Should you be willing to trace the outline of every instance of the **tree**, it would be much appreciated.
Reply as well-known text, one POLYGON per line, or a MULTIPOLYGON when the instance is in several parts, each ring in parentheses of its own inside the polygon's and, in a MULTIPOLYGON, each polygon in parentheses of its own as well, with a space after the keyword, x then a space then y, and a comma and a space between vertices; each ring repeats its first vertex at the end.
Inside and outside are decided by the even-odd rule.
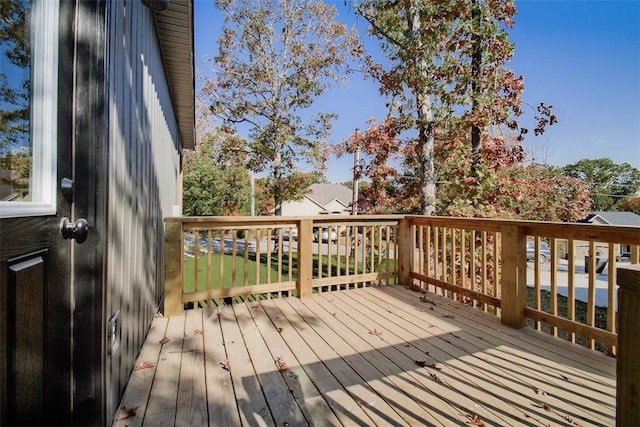
POLYGON ((210 111, 223 122, 223 126, 237 130, 248 130, 249 138, 240 149, 246 153, 247 166, 255 172, 268 171, 266 191, 273 198, 276 216, 281 213, 281 203, 289 197, 302 196, 304 180, 299 180, 293 173, 299 164, 303 163, 323 171, 325 155, 324 140, 328 135, 335 114, 321 112, 309 119, 307 112, 316 98, 325 92, 332 83, 342 81, 349 61, 361 52, 355 32, 349 32, 344 25, 335 21, 336 10, 318 0, 217 0, 216 5, 224 15, 223 33, 219 40, 219 53, 214 59, 214 75, 204 81, 203 89, 210 101, 210 111))
POLYGON ((625 196, 634 195, 640 190, 640 171, 627 163, 617 164, 608 158, 601 158, 597 159, 583 159, 575 163, 565 166, 564 171, 565 175, 584 180, 589 186, 591 191, 592 207, 593 211, 606 211, 615 210, 617 203, 621 201, 625 196))
POLYGON ((434 163, 436 146, 436 134, 459 114, 466 132, 457 134, 471 146, 470 174, 475 177, 481 174, 481 139, 488 126, 505 126, 515 129, 519 126, 515 119, 521 112, 522 77, 517 77, 504 66, 512 56, 514 46, 508 41, 506 29, 512 26, 515 9, 513 0, 486 1, 476 0, 456 0, 447 2, 406 0, 402 1, 362 1, 357 10, 371 25, 371 33, 380 39, 382 51, 391 65, 387 68, 369 59, 369 73, 381 83, 381 93, 390 97, 390 111, 406 129, 417 128, 418 134, 414 141, 407 141, 407 145, 413 149, 415 158, 405 164, 415 168, 417 172, 406 171, 403 175, 415 175, 412 187, 418 187, 421 214, 433 214, 436 209, 436 167, 434 163))
POLYGON ((221 147, 225 145, 225 141, 237 139, 239 137, 220 132, 216 132, 200 138, 195 150, 186 150, 184 156, 183 185, 183 207, 184 215, 191 216, 225 216, 242 214, 247 215, 249 211, 250 196, 249 179, 246 169, 240 165, 230 163, 222 152, 221 147))
POLYGON ((640 197, 636 196, 628 196, 618 203, 615 210, 622 211, 633 212, 640 215, 640 197))
POLYGON ((29 73, 30 64, 29 23, 30 2, 18 0, 3 0, 0 9, 0 43, 4 55, 7 59, 7 63, 12 64, 6 68, 12 73, 12 79, 8 78, 5 70, 0 71, 0 153, 11 147, 19 146, 24 147, 28 145, 29 127, 30 84, 29 73), (21 82, 16 76, 26 76, 21 82))
MULTIPOLYGON (((397 180, 399 173, 395 168, 389 165, 390 161, 399 158, 401 144, 398 140, 398 122, 389 117, 384 122, 378 123, 373 119, 369 120, 369 128, 363 133, 357 131, 346 140, 341 146, 337 147, 335 151, 339 156, 359 150, 369 161, 365 163, 363 158, 363 167, 357 167, 354 173, 356 180, 366 176, 369 180, 368 185, 361 185, 359 189, 357 210, 372 214, 393 211, 396 205, 394 184, 397 180)), ((350 183, 349 188, 353 189, 353 183, 350 183)))
POLYGON ((439 198, 440 202, 439 214, 453 216, 495 217, 519 219, 553 221, 575 221, 585 217, 591 207, 588 188, 582 180, 565 176, 561 169, 539 164, 525 165, 525 154, 515 134, 496 134, 484 133, 482 141, 482 169, 478 176, 469 175, 470 166, 473 160, 469 153, 471 149, 468 145, 455 143, 456 137, 445 138, 437 144, 436 156, 438 160, 439 198))

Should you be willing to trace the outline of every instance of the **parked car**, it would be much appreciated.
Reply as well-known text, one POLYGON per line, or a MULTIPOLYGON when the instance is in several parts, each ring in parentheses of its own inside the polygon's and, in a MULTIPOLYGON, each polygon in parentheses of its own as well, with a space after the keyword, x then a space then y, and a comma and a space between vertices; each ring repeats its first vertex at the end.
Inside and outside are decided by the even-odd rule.
POLYGON ((297 227, 294 227, 290 228, 283 228, 282 231, 282 236, 284 240, 292 240, 297 241, 298 237, 298 231, 297 227))
MULTIPOLYGON (((546 262, 547 260, 551 258, 551 252, 549 248, 546 243, 540 241, 539 250, 539 262, 542 263, 546 262)), ((527 261, 534 261, 535 257, 535 245, 533 241, 527 241, 527 261)))
POLYGON ((337 242, 338 237, 337 228, 335 227, 325 227, 321 229, 315 228, 313 232, 313 241, 318 243, 319 239, 323 242, 327 242, 329 241, 333 242, 337 242))

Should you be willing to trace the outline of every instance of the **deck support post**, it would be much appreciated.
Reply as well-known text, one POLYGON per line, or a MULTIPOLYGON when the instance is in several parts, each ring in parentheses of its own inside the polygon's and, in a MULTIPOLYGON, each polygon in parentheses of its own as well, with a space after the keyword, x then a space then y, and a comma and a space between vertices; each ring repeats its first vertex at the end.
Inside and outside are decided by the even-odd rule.
POLYGON ((313 252, 313 220, 300 220, 298 227, 298 276, 296 284, 297 297, 300 298, 312 296, 313 252))
POLYGON ((397 237, 398 241, 399 261, 399 283, 406 286, 411 284, 412 256, 412 237, 411 235, 412 223, 408 218, 404 217, 399 220, 397 237))
POLYGON ((526 324, 526 319, 524 313, 527 302, 526 271, 527 267, 526 260, 526 235, 522 226, 508 224, 501 227, 502 243, 502 250, 501 254, 502 260, 501 309, 501 324, 515 328, 523 328, 526 324))
POLYGON ((640 334, 638 328, 640 324, 640 265, 635 265, 617 269, 618 301, 618 340, 616 364, 617 389, 616 406, 616 426, 636 425, 640 419, 640 362, 640 334))
POLYGON ((165 268, 164 275, 165 292, 164 299, 164 316, 168 317, 181 315, 183 311, 182 295, 183 287, 183 269, 182 271, 184 253, 183 244, 182 221, 174 219, 167 219, 165 222, 165 233, 164 264, 165 268))

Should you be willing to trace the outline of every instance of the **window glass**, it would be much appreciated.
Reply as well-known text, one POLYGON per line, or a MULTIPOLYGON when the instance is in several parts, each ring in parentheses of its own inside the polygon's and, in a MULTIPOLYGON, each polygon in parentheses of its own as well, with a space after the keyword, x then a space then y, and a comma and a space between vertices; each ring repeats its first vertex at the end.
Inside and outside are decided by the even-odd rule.
POLYGON ((0 0, 0 217, 21 216, 55 213, 55 157, 57 85, 57 26, 58 2, 45 0, 0 0))

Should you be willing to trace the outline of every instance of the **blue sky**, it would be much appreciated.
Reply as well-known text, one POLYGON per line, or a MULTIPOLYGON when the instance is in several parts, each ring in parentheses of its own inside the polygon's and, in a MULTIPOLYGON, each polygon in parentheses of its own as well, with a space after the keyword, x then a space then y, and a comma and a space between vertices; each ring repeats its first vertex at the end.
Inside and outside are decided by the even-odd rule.
MULTIPOLYGON (((529 0, 515 2, 518 9, 515 26, 510 32, 510 40, 516 44, 514 58, 508 66, 525 79, 524 101, 533 106, 541 102, 551 106, 560 121, 540 136, 534 138, 531 132, 523 144, 536 161, 561 166, 586 158, 610 157, 616 163, 629 163, 640 170, 640 0, 607 1, 559 0, 529 0)), ((329 142, 340 143, 358 128, 366 129, 366 120, 371 117, 383 118, 385 100, 379 96, 376 85, 352 74, 348 84, 331 90, 316 101, 314 109, 338 113, 329 142)), ((206 59, 214 56, 221 18, 210 0, 195 0, 195 21, 196 65, 206 67, 206 59)), ((351 180, 352 158, 329 159, 327 174, 330 183, 351 180)), ((337 7, 340 18, 349 25, 356 25, 360 34, 365 35, 367 26, 362 19, 358 20, 343 0, 326 1, 337 7)), ((525 106, 522 126, 533 128, 533 109, 525 106)), ((367 49, 377 49, 377 41, 365 42, 367 49)))

